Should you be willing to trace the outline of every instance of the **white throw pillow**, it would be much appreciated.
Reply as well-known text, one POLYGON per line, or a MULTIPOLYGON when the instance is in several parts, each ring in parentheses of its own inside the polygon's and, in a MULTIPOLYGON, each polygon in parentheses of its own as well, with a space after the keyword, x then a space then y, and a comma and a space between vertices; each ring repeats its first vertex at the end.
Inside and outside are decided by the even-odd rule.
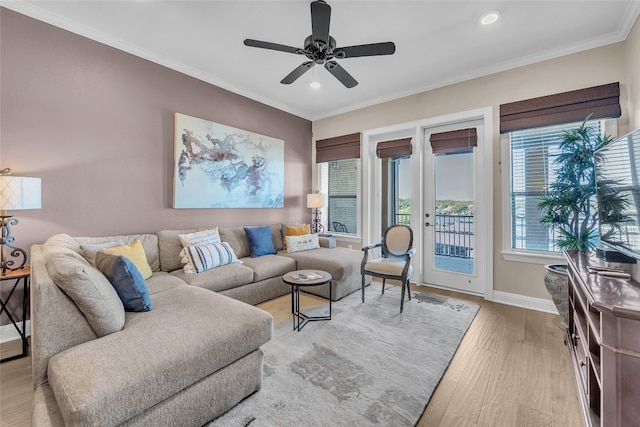
POLYGON ((286 236, 287 245, 287 253, 291 253, 303 251, 320 248, 318 236, 317 234, 306 234, 308 235, 294 236, 286 236))
POLYGON ((189 246, 182 249, 180 253, 182 263, 185 264, 183 268, 184 272, 188 274, 193 274, 198 273, 223 265, 235 263, 241 263, 237 258, 230 245, 226 242, 205 245, 189 246))
POLYGON ((206 245, 216 243, 220 243, 221 241, 218 228, 216 226, 215 228, 186 234, 180 234, 179 237, 183 247, 202 245, 206 245))

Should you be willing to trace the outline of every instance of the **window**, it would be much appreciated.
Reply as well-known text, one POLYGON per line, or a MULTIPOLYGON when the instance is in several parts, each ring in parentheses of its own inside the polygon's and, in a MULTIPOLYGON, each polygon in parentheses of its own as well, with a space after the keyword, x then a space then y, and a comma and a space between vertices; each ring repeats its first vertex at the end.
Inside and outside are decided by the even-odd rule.
POLYGON ((359 159, 347 159, 318 163, 318 182, 320 192, 328 195, 328 206, 322 210, 322 218, 325 229, 332 233, 358 234, 358 215, 359 159))
POLYGON ((411 179, 410 181, 411 164, 409 156, 401 156, 403 157, 383 158, 383 170, 386 169, 386 174, 383 173, 383 184, 382 188, 383 194, 382 230, 384 231, 388 226, 399 224, 410 225, 411 215, 411 179))
MULTIPOLYGON (((509 251, 532 252, 540 254, 557 255, 559 251, 555 244, 557 234, 540 223, 541 213, 537 208, 540 198, 555 179, 556 169, 554 161, 559 152, 559 145, 562 139, 563 131, 578 127, 581 123, 566 124, 533 129, 514 131, 505 135, 504 142, 508 143, 508 150, 504 150, 508 158, 503 158, 503 174, 507 171, 509 181, 507 187, 509 192, 503 196, 507 199, 508 207, 505 211, 505 223, 510 226, 503 229, 505 246, 509 251)), ((596 132, 612 134, 604 131, 605 121, 594 120, 588 123, 596 132)))

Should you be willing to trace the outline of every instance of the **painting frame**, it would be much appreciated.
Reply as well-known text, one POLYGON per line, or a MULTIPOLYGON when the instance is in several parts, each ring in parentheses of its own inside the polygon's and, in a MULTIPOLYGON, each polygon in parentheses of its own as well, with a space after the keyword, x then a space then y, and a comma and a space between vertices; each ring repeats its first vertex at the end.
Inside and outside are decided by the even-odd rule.
POLYGON ((284 140, 240 129, 180 113, 175 113, 174 152, 173 208, 180 209, 203 208, 284 208, 284 140))

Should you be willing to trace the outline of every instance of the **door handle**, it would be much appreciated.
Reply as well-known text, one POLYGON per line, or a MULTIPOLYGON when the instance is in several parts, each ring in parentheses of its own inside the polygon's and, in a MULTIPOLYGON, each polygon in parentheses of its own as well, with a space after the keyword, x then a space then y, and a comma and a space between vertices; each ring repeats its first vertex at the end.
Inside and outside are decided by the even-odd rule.
POLYGON ((427 227, 432 225, 428 222, 425 222, 425 226, 427 226, 427 227))

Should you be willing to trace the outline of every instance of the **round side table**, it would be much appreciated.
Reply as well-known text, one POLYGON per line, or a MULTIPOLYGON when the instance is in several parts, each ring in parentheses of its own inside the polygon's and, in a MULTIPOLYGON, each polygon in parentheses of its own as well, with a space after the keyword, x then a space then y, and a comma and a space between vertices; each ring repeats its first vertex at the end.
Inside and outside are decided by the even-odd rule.
POLYGON ((299 331, 310 321, 331 320, 332 312, 332 292, 331 285, 332 277, 328 272, 319 270, 297 270, 285 274, 282 281, 292 287, 292 308, 293 330, 299 331), (329 287, 329 316, 310 316, 301 312, 300 307, 300 289, 306 287, 328 285, 329 287))

